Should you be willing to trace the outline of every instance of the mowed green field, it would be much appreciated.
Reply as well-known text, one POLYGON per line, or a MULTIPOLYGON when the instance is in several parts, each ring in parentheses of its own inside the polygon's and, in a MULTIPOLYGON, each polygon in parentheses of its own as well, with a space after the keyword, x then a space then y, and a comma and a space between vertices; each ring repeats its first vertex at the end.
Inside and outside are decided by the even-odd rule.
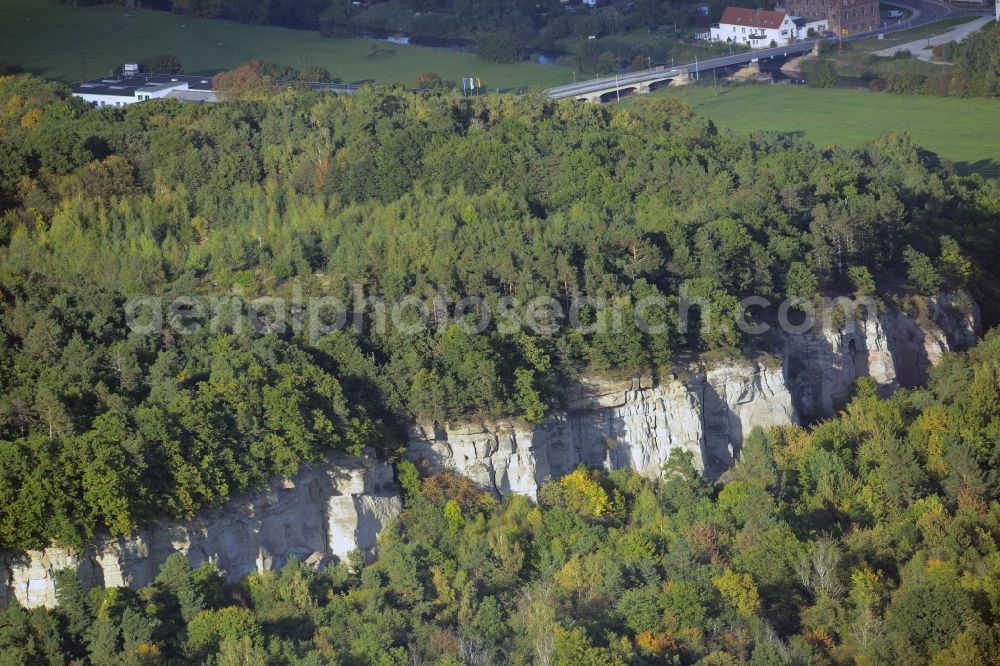
POLYGON ((926 96, 907 96, 846 89, 814 89, 803 86, 781 85, 749 85, 745 86, 695 86, 665 89, 654 94, 676 96, 689 101, 697 112, 713 120, 717 126, 741 132, 765 130, 796 134, 820 146, 837 145, 853 147, 873 138, 892 132, 907 130, 919 145, 955 163, 959 172, 1000 176, 1000 99, 967 99, 926 96))
POLYGON ((329 69, 340 82, 351 83, 370 81, 412 84, 419 74, 430 71, 454 82, 472 76, 480 78, 485 87, 507 91, 542 88, 573 81, 571 69, 527 62, 510 65, 490 63, 473 54, 357 39, 327 39, 313 32, 241 24, 237 22, 193 18, 163 12, 141 11, 108 6, 85 8, 68 7, 53 0, 2 0, 3 19, 0 23, 0 61, 14 62, 41 76, 68 82, 80 80, 83 62, 88 79, 108 75, 112 68, 126 62, 137 62, 150 55, 169 52, 180 57, 187 73, 208 74, 238 66, 255 58, 298 67, 313 63, 329 69))

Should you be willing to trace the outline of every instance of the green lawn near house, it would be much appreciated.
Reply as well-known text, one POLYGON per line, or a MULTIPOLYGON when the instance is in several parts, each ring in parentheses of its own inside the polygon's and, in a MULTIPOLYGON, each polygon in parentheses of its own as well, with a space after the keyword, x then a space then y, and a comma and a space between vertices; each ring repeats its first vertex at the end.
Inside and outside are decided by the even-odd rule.
POLYGON ((688 101, 696 111, 714 121, 717 126, 741 132, 764 130, 796 134, 820 146, 837 145, 853 147, 876 137, 892 132, 908 131, 919 145, 954 163, 960 173, 1000 176, 1000 99, 969 99, 928 96, 907 96, 848 89, 814 89, 803 86, 762 84, 738 86, 728 85, 715 87, 703 85, 664 89, 653 94, 676 96, 688 101))
POLYGON ((84 72, 88 79, 108 75, 115 66, 160 53, 172 53, 181 59, 188 73, 206 74, 229 69, 256 58, 297 67, 314 64, 328 68, 341 83, 371 82, 412 84, 420 73, 432 71, 453 82, 472 75, 481 79, 484 86, 492 90, 511 91, 539 89, 572 81, 572 69, 529 62, 505 65, 485 61, 474 54, 358 39, 330 39, 313 32, 243 24, 231 21, 200 19, 167 13, 108 6, 80 8, 60 4, 57 0, 2 0, 3 20, 0 24, 0 61, 18 63, 35 74, 67 82, 79 80, 84 72))

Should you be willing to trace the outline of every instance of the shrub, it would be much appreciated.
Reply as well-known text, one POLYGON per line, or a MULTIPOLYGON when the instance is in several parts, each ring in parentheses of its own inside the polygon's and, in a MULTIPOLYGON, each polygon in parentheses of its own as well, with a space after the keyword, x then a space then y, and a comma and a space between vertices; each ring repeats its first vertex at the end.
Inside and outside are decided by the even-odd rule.
POLYGON ((810 87, 817 88, 830 88, 835 86, 837 82, 837 72, 832 62, 820 61, 815 63, 808 73, 808 82, 810 87))
POLYGON ((181 60, 177 56, 170 54, 160 54, 145 58, 140 63, 140 70, 144 72, 175 75, 176 74, 182 74, 184 70, 181 60))
POLYGON ((526 56, 526 47, 520 39, 511 33, 485 33, 480 36, 476 44, 476 50, 480 57, 493 62, 508 64, 522 61, 526 56))
POLYGON ((937 294, 942 286, 943 280, 941 276, 934 267, 929 257, 908 246, 904 251, 903 256, 908 268, 908 278, 922 294, 930 296, 937 294))
POLYGON ((415 87, 419 89, 430 90, 445 90, 454 88, 454 83, 449 81, 445 81, 441 76, 433 72, 426 72, 419 75, 415 81, 415 87))
POLYGON ((329 70, 317 65, 306 65, 298 74, 299 80, 306 82, 330 83, 332 80, 332 75, 329 70))
POLYGON ((886 89, 890 92, 901 94, 913 94, 920 91, 924 86, 927 76, 911 68, 907 67, 891 73, 886 89))

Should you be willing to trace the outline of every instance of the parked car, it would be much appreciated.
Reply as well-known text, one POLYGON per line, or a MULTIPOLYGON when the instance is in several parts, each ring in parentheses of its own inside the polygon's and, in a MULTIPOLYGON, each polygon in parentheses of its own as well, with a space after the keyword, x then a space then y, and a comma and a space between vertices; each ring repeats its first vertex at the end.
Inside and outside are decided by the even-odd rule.
POLYGON ((887 17, 891 19, 898 19, 904 17, 904 12, 900 10, 892 10, 887 13, 887 17))

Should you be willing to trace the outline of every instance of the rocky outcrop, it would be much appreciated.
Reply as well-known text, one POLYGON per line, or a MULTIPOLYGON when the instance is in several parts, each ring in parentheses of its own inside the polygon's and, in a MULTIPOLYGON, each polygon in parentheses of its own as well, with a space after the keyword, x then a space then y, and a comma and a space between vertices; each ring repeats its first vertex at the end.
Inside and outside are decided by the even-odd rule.
POLYGON ((734 362, 706 369, 694 364, 683 380, 671 377, 657 385, 647 379, 612 382, 592 379, 564 389, 565 409, 552 413, 539 425, 513 421, 418 425, 410 430, 407 456, 429 471, 450 470, 500 494, 521 493, 533 497, 546 478, 559 478, 580 464, 607 469, 627 468, 656 477, 673 449, 693 452, 696 466, 715 477, 732 465, 745 436, 756 426, 787 425, 832 416, 846 403, 856 379, 870 377, 885 390, 921 384, 945 351, 969 348, 979 337, 978 313, 974 307, 960 309, 949 298, 914 300, 910 312, 881 308, 858 308, 852 316, 837 316, 806 331, 780 333, 777 339, 783 358, 757 362, 734 362))
POLYGON ((674 448, 693 452, 699 465, 704 458, 700 405, 694 394, 681 382, 671 380, 656 388, 637 379, 629 382, 585 382, 567 389, 567 409, 549 415, 542 424, 535 426, 521 422, 502 422, 466 424, 445 428, 430 425, 413 427, 410 432, 407 456, 431 470, 449 470, 468 477, 482 487, 504 494, 514 492, 534 497, 539 486, 547 478, 560 478, 580 464, 609 469, 624 467, 655 474, 674 448))
POLYGON ((705 466, 711 474, 717 474, 731 467, 745 436, 756 427, 796 424, 799 420, 783 369, 779 364, 731 364, 709 370, 706 374, 702 394, 703 425, 707 458, 705 466))
POLYGON ((978 309, 972 304, 960 308, 948 296, 937 299, 921 299, 910 304, 912 311, 882 308, 860 309, 840 323, 820 326, 799 335, 786 335, 784 345, 784 365, 790 393, 794 396, 797 413, 809 421, 834 415, 847 401, 854 382, 861 377, 870 377, 886 392, 899 387, 921 386, 926 380, 928 371, 946 351, 967 349, 975 344, 981 332, 978 309))
POLYGON ((834 328, 823 327, 787 337, 785 349, 785 364, 791 392, 799 412, 808 420, 833 415, 838 407, 847 401, 852 386, 859 377, 871 377, 882 386, 896 385, 896 372, 888 336, 881 318, 873 316, 834 328))
POLYGON ((54 572, 73 567, 84 586, 141 587, 151 582, 166 559, 175 552, 183 552, 194 567, 207 560, 216 564, 229 580, 238 580, 253 572, 279 568, 293 558, 318 564, 335 557, 342 558, 356 548, 371 554, 379 532, 387 521, 399 513, 402 504, 389 465, 378 460, 369 452, 364 457, 331 456, 325 464, 304 468, 292 479, 275 480, 267 490, 243 495, 190 521, 157 523, 128 537, 96 539, 81 553, 57 547, 0 556, 0 593, 15 597, 24 606, 55 605, 54 572))
MULTIPOLYGON (((795 335, 783 334, 777 339, 783 355, 756 361, 736 361, 707 368, 693 363, 682 376, 670 376, 656 383, 645 377, 616 382, 591 378, 564 388, 562 406, 537 425, 515 420, 417 425, 410 429, 407 455, 430 471, 449 469, 498 494, 518 493, 534 497, 544 480, 559 478, 581 464, 609 470, 626 468, 654 478, 675 449, 691 453, 697 466, 713 478, 731 466, 746 435, 756 426, 785 425, 832 415, 847 400, 854 381, 869 375, 884 389, 921 384, 945 351, 971 347, 979 337, 978 313, 974 307, 960 308, 948 299, 917 301, 907 312, 895 310, 865 313, 795 335)), ((184 553, 193 565, 212 560, 232 581, 255 571, 279 568, 292 557, 318 564, 356 549, 371 554, 384 523, 400 511, 401 503, 389 466, 369 453, 362 457, 332 456, 322 465, 305 468, 292 479, 275 481, 266 491, 244 495, 191 521, 156 524, 125 538, 95 540, 82 554, 59 548, 0 555, 0 605, 13 597, 26 606, 54 605, 53 572, 74 567, 84 585, 141 587, 152 581, 163 562, 174 552, 184 553)))
POLYGON ((671 377, 657 386, 645 378, 621 382, 591 380, 566 389, 566 408, 552 414, 537 426, 520 422, 469 423, 444 428, 430 424, 411 428, 407 456, 430 471, 450 470, 500 494, 515 492, 533 497, 546 478, 559 478, 581 464, 608 470, 626 468, 654 478, 675 449, 692 453, 697 467, 713 475, 729 467, 744 435, 755 427, 793 423, 797 421, 781 368, 769 369, 755 362, 714 369, 703 375, 693 375, 684 381, 671 377))

